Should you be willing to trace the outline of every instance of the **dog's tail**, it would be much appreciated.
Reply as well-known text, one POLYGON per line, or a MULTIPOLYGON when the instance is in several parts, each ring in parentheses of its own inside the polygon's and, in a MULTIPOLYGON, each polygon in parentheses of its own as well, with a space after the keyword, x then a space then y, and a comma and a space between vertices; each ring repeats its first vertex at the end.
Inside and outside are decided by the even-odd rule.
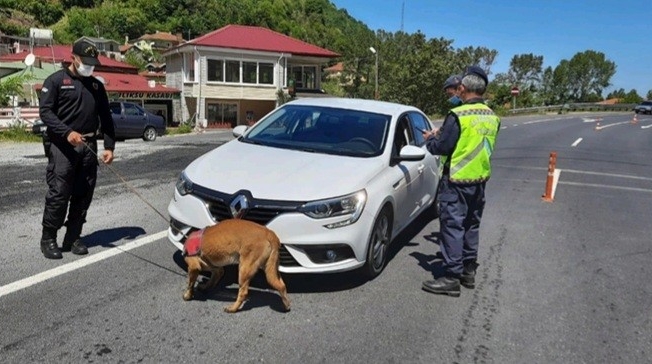
POLYGON ((270 257, 267 261, 265 269, 266 273, 272 273, 275 277, 278 273, 279 262, 279 251, 281 247, 280 239, 278 237, 272 230, 268 230, 266 238, 270 245, 271 249, 270 257))

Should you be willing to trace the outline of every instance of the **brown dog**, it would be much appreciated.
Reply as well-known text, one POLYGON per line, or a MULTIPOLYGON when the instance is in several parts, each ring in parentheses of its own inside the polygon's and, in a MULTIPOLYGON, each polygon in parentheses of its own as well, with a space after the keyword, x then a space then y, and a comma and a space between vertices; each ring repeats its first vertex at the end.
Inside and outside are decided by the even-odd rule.
POLYGON ((286 310, 290 311, 290 304, 287 294, 286 287, 278 271, 279 261, 280 240, 274 232, 264 226, 250 221, 238 219, 229 219, 191 234, 186 241, 184 248, 185 261, 188 267, 188 285, 183 295, 184 300, 190 300, 193 296, 195 283, 201 271, 208 271, 212 273, 208 281, 198 285, 197 289, 204 290, 212 288, 217 284, 224 274, 224 265, 239 264, 239 274, 238 278, 239 290, 236 301, 230 306, 225 307, 225 312, 234 313, 240 309, 247 297, 250 281, 260 268, 264 269, 267 281, 271 287, 278 291, 280 295, 286 310))

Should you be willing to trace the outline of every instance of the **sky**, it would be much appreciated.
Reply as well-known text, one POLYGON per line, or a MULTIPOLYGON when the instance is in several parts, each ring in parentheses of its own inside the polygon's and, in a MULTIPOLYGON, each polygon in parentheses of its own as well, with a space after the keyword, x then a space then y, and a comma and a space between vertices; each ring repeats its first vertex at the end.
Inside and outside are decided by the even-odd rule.
POLYGON ((345 9, 349 15, 365 24, 373 31, 380 29, 390 32, 402 31, 411 34, 421 31, 427 39, 440 38, 451 40, 453 48, 484 47, 499 51, 491 70, 492 75, 508 72, 510 62, 514 55, 531 54, 543 57, 543 69, 549 66, 554 69, 562 60, 569 60, 576 54, 590 50, 604 53, 606 59, 616 64, 616 72, 611 81, 612 85, 603 92, 603 97, 613 90, 624 89, 626 93, 634 89, 643 99, 652 88, 652 0, 461 0, 455 1, 433 0, 330 0, 337 9, 345 9))

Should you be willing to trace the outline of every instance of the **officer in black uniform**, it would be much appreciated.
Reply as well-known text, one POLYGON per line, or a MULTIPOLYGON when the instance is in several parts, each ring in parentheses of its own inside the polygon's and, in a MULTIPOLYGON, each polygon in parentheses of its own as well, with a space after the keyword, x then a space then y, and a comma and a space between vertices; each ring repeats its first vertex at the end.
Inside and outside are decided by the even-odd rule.
POLYGON ((52 74, 44 81, 40 96, 40 117, 47 126, 47 136, 50 144, 46 174, 46 180, 48 185, 42 222, 41 252, 48 259, 62 259, 62 251, 70 251, 74 254, 82 255, 88 253, 87 248, 80 239, 81 232, 93 195, 96 182, 98 162, 96 137, 97 131, 101 128, 104 139, 104 152, 101 157, 103 163, 110 164, 113 160, 113 151, 115 144, 115 134, 106 91, 103 84, 92 75, 95 66, 100 65, 97 48, 91 43, 83 40, 74 43, 72 50, 72 61, 69 66, 52 74), (57 244, 57 232, 63 225, 67 214, 66 231, 61 250, 57 244))

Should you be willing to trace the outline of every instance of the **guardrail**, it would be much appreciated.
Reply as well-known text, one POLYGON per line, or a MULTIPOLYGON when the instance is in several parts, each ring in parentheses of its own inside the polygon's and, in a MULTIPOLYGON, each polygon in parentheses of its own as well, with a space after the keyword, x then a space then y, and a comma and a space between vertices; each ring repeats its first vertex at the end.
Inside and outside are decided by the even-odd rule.
POLYGON ((560 114, 570 112, 624 112, 633 111, 635 104, 616 104, 610 105, 591 103, 569 103, 569 104, 534 107, 515 109, 508 110, 508 114, 512 115, 541 113, 542 114, 554 112, 560 114))

